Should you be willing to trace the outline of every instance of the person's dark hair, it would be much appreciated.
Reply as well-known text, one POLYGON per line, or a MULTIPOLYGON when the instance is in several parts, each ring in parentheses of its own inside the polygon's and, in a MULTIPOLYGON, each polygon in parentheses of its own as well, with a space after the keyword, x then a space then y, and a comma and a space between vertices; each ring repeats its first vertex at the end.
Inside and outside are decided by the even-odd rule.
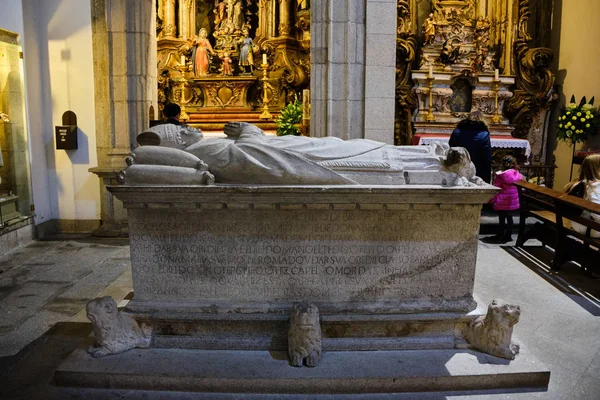
POLYGON ((489 131, 488 127, 483 120, 480 112, 475 111, 470 113, 468 117, 462 120, 457 124, 457 128, 461 130, 468 130, 480 132, 485 131, 489 131))
POLYGON ((173 118, 177 116, 177 115, 181 113, 181 109, 179 105, 172 103, 168 103, 170 104, 166 104, 163 111, 167 119, 168 118, 173 118))
POLYGON ((514 157, 510 155, 506 155, 506 156, 502 158, 502 170, 515 169, 519 171, 520 167, 519 165, 514 157))

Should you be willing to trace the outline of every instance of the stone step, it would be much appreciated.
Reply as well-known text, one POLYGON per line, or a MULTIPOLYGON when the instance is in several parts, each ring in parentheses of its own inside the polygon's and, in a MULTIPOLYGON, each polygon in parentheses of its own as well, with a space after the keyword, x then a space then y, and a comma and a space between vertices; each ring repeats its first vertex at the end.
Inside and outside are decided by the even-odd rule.
POLYGON ((513 362, 469 350, 427 350, 336 352, 324 352, 319 365, 314 368, 298 368, 289 366, 286 352, 189 350, 173 349, 136 349, 117 355, 94 359, 81 349, 74 351, 55 372, 55 381, 58 386, 144 390, 225 393, 323 394, 458 391, 527 388, 547 390, 550 372, 521 345, 521 353, 513 362))
MULTIPOLYGON (((454 335, 431 335, 422 337, 364 338, 323 338, 322 343, 323 351, 367 351, 390 350, 449 349, 453 349, 459 343, 464 345, 464 340, 455 338, 454 335)), ((153 347, 158 348, 172 349, 181 348, 187 349, 236 350, 261 350, 266 349, 284 351, 287 347, 287 341, 285 337, 273 337, 269 336, 255 337, 227 337, 211 335, 194 336, 158 335, 153 338, 153 347)))

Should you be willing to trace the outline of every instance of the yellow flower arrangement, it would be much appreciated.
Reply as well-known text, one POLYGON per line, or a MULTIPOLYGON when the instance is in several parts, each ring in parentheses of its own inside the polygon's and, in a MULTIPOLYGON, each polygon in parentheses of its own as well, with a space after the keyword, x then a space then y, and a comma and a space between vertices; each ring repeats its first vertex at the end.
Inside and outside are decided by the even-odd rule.
POLYGON ((566 141, 571 143, 584 142, 591 136, 597 134, 600 126, 600 111, 593 107, 594 97, 587 103, 585 95, 578 105, 575 101, 575 97, 572 95, 570 103, 565 106, 558 118, 557 129, 557 136, 558 140, 566 141))

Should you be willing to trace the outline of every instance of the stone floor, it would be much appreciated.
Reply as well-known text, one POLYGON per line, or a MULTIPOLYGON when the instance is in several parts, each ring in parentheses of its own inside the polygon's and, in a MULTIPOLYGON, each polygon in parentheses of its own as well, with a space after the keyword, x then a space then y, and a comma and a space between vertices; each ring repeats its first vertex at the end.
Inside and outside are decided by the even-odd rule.
POLYGON ((548 269, 551 252, 532 242, 524 249, 480 243, 475 290, 477 297, 485 304, 496 298, 522 306, 521 320, 515 327, 515 336, 552 372, 548 391, 543 392, 527 390, 497 391, 474 393, 418 393, 375 395, 315 396, 199 394, 194 393, 58 388, 53 385, 53 372, 74 349, 87 347, 90 342, 91 325, 85 316, 84 306, 89 299, 102 295, 112 295, 123 307, 131 295, 131 278, 129 270, 129 250, 126 239, 92 239, 83 237, 49 241, 39 241, 0 257, 0 399, 238 399, 345 399, 349 400, 438 399, 599 399, 600 393, 600 278, 584 274, 576 265, 568 265, 558 273, 550 273, 548 269))

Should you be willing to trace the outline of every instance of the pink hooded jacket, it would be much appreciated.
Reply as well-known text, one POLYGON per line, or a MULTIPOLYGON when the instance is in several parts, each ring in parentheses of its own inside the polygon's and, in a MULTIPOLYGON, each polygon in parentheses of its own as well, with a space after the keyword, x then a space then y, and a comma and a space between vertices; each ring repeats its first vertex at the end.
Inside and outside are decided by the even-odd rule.
POLYGON ((510 211, 519 209, 519 200, 517 187, 513 185, 513 183, 522 179, 520 172, 514 169, 510 169, 503 172, 497 173, 492 184, 502 189, 501 193, 494 196, 490 201, 490 202, 495 210, 510 211))

